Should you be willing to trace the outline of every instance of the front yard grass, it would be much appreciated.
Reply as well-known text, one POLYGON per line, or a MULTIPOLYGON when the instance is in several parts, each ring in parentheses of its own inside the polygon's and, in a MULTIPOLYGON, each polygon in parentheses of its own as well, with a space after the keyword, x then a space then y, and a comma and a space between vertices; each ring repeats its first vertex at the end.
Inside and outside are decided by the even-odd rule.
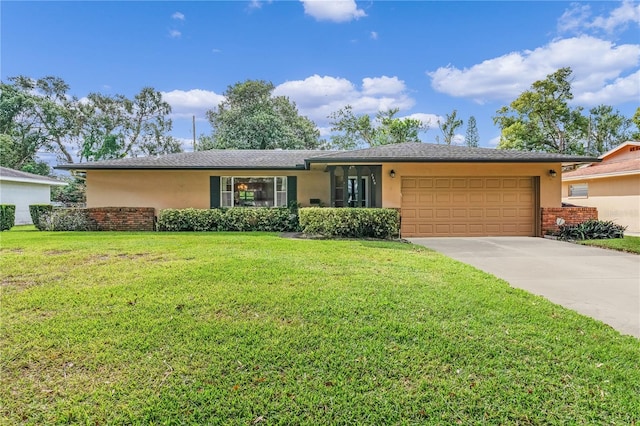
POLYGON ((640 237, 630 236, 624 236, 624 238, 611 239, 597 240, 591 240, 581 241, 580 244, 595 246, 605 248, 632 253, 640 254, 640 237))
POLYGON ((363 241, 287 240, 271 234, 63 233, 12 231, 0 234, 1 254, 0 417, 5 424, 439 424, 634 424, 640 421, 640 346, 637 339, 619 334, 608 326, 510 286, 503 281, 431 251, 404 243, 363 241))

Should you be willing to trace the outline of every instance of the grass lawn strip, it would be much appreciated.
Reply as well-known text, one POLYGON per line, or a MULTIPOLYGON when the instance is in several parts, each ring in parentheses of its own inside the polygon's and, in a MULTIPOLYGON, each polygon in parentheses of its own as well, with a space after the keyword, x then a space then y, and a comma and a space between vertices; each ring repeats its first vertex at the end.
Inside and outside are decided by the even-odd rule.
POLYGON ((499 279, 420 247, 389 242, 289 240, 265 234, 51 233, 19 230, 0 234, 1 325, 0 382, 1 417, 4 423, 43 424, 77 423, 358 424, 632 424, 640 420, 639 340, 621 335, 606 325, 509 286, 499 279))
POLYGON ((597 240, 593 240, 581 241, 580 244, 588 245, 611 249, 619 251, 627 252, 631 253, 640 254, 640 237, 630 236, 625 236, 624 238, 597 240))

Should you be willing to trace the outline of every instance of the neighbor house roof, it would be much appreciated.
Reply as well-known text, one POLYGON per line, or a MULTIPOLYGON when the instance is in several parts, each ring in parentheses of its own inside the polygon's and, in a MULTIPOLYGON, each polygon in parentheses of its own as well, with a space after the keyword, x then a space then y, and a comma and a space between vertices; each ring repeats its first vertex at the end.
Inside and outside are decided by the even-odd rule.
POLYGON ((599 156, 601 163, 596 163, 567 172, 563 173, 562 180, 573 180, 597 178, 603 178, 612 176, 635 175, 640 174, 640 153, 637 152, 640 147, 640 142, 628 141, 599 156), (636 151, 632 155, 636 154, 635 158, 626 156, 620 157, 614 154, 621 153, 629 147, 636 151))
POLYGON ((8 168, 4 167, 0 167, 0 181, 5 181, 29 183, 46 185, 57 186, 64 186, 68 184, 59 180, 45 176, 29 173, 8 168))
POLYGON ((337 163, 348 162, 359 163, 404 162, 549 162, 578 163, 600 161, 591 157, 484 148, 478 148, 420 143, 403 143, 349 151, 291 150, 214 150, 164 155, 153 157, 131 158, 74 164, 61 165, 56 168, 81 170, 102 169, 305 169, 312 163, 337 163))
POLYGON ((590 177, 602 177, 633 174, 640 174, 640 158, 635 159, 630 159, 622 161, 617 161, 605 163, 600 163, 585 167, 579 168, 569 172, 563 172, 563 180, 569 180, 590 177))

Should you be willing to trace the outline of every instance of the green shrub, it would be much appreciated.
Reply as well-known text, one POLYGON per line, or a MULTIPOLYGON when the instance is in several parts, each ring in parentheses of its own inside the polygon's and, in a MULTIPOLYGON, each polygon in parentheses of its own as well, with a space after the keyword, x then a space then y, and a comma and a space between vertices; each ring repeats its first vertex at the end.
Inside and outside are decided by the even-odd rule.
POLYGON ((332 237, 389 239, 397 237, 399 233, 399 213, 393 209, 365 208, 318 208, 313 207, 300 209, 300 227, 305 234, 314 234, 332 237))
POLYGON ((618 225, 611 221, 589 220, 576 225, 562 225, 555 234, 559 239, 567 241, 591 240, 596 239, 604 239, 623 238, 626 227, 618 225))
POLYGON ((158 231, 171 231, 175 232, 186 231, 216 231, 221 230, 223 221, 223 212, 218 209, 197 209, 190 208, 186 209, 165 209, 160 211, 158 218, 158 231))
POLYGON ((294 231, 298 229, 298 217, 288 208, 243 208, 195 209, 165 209, 160 211, 158 218, 158 230, 178 232, 183 231, 256 231, 281 232, 294 231))
POLYGON ((53 210, 53 206, 49 204, 35 204, 29 206, 30 215, 33 223, 37 229, 42 230, 44 229, 40 223, 41 218, 45 215, 50 214, 53 210))
POLYGON ((40 217, 39 223, 41 224, 42 230, 51 231, 89 231, 96 230, 96 227, 89 217, 87 211, 82 209, 55 209, 48 213, 47 213, 40 217))
POLYGON ((7 204, 0 204, 0 231, 8 230, 12 228, 15 224, 15 214, 16 206, 7 204))

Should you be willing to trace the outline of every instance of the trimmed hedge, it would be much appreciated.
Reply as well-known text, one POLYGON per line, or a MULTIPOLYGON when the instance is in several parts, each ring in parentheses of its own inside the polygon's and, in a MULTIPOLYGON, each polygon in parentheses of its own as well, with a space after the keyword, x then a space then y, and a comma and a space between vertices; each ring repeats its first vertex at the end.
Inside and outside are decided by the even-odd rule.
POLYGON ((293 208, 242 208, 198 209, 189 208, 187 209, 165 209, 160 211, 158 217, 158 230, 174 232, 187 231, 255 231, 278 232, 289 232, 298 230, 298 218, 293 208))
POLYGON ((15 214, 16 206, 8 204, 0 204, 0 231, 9 230, 15 225, 15 214))
POLYGON ((626 227, 624 226, 618 225, 611 221, 589 220, 576 225, 561 225, 555 235, 561 240, 572 241, 600 239, 608 239, 623 238, 626 227))
POLYGON ((38 230, 44 230, 44 229, 40 222, 42 217, 46 215, 50 215, 53 210, 53 206, 49 204, 35 204, 33 205, 29 205, 29 209, 31 218, 33 223, 38 230))
POLYGON ((300 227, 305 234, 312 234, 330 237, 389 239, 399 237, 400 217, 398 211, 393 209, 373 208, 312 208, 300 208, 300 227))
POLYGON ((40 227, 39 229, 47 231, 93 231, 98 229, 90 218, 87 211, 83 209, 53 209, 52 211, 41 216, 39 220, 40 227))

